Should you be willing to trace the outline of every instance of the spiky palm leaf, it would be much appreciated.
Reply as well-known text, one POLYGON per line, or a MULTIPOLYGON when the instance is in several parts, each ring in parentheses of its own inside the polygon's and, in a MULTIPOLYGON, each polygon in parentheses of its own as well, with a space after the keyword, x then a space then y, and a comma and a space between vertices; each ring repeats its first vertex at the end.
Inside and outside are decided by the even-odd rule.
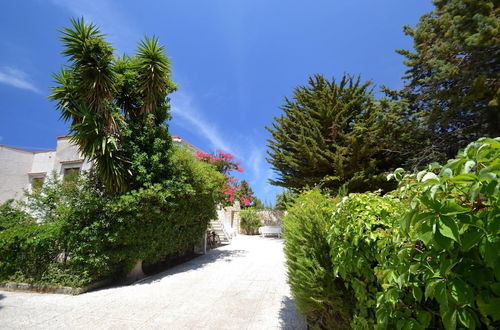
POLYGON ((63 68, 58 74, 53 74, 53 78, 58 85, 51 87, 52 93, 49 97, 52 101, 57 101, 56 107, 61 113, 60 118, 67 122, 68 121, 75 123, 81 119, 74 116, 74 112, 70 109, 75 109, 76 105, 80 98, 78 86, 75 83, 74 75, 72 71, 68 69, 63 68))
POLYGON ((72 28, 63 28, 61 39, 65 47, 63 54, 69 57, 70 61, 72 61, 76 79, 75 83, 79 90, 79 97, 90 106, 91 109, 101 114, 106 118, 109 132, 114 133, 118 132, 118 127, 113 117, 107 111, 106 104, 113 100, 113 94, 115 90, 113 70, 112 71, 113 50, 109 43, 104 40, 104 36, 94 24, 86 24, 83 18, 71 20, 72 28))
MULTIPOLYGON (((97 173, 109 191, 116 193, 124 192, 127 188, 130 175, 128 168, 129 161, 124 155, 119 142, 119 136, 115 134, 109 134, 107 131, 107 124, 101 115, 84 104, 79 104, 71 111, 73 118, 80 118, 79 121, 71 125, 70 130, 72 134, 71 141, 79 146, 81 152, 92 161, 94 162, 97 173)), ((115 110, 114 114, 116 122, 120 122, 121 118, 119 112, 115 110)), ((112 104, 107 104, 108 109, 115 106, 112 104)), ((109 112, 114 113, 111 109, 109 112)))
POLYGON ((164 101, 167 94, 175 90, 176 87, 170 78, 170 63, 165 53, 164 47, 160 45, 156 37, 149 38, 145 37, 139 44, 137 53, 139 77, 139 88, 143 95, 143 104, 141 108, 142 115, 154 114, 162 108, 160 106, 164 101))

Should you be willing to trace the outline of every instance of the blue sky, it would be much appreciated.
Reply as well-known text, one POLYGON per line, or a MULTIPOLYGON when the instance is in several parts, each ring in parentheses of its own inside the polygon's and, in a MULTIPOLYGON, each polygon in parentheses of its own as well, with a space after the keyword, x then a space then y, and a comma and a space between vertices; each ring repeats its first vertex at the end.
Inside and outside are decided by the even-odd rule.
POLYGON ((133 53, 139 40, 144 36, 158 36, 166 48, 172 63, 174 81, 179 84, 179 91, 171 95, 173 118, 170 124, 171 134, 180 136, 205 151, 220 149, 233 153, 240 159, 245 170, 241 177, 248 180, 260 199, 271 202, 280 189, 269 185, 267 181, 273 174, 265 159, 268 134, 264 127, 272 123, 272 117, 280 114, 279 108, 285 96, 290 96, 295 86, 307 83, 308 76, 317 73, 336 78, 344 73, 361 74, 363 79, 395 88, 400 86, 404 68, 401 56, 393 51, 399 48, 411 48, 412 41, 401 32, 404 24, 415 25, 421 15, 432 9, 431 1, 413 0, 301 0, 179 0, 175 1, 97 0, 25 0, 1 2, 0 27, 4 32, 0 42, 0 143, 35 150, 55 148, 56 136, 67 134, 67 126, 59 119, 53 103, 48 100, 49 86, 53 85, 51 74, 59 70, 65 59, 61 56, 57 30, 68 25, 70 17, 84 16, 86 20, 96 23, 112 42, 117 54, 133 53))

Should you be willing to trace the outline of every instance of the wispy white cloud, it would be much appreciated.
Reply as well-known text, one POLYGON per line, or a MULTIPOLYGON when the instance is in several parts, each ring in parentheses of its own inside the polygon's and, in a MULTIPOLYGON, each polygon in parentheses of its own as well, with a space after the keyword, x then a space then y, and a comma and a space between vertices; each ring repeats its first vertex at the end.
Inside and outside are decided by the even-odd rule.
POLYGON ((125 17, 120 10, 119 6, 115 5, 120 2, 113 3, 112 1, 104 0, 50 0, 53 4, 62 8, 68 11, 77 18, 84 17, 87 22, 91 22, 97 25, 101 28, 101 32, 106 34, 108 39, 119 52, 129 52, 135 47, 136 43, 140 39, 141 35, 134 26, 130 19, 125 17))
POLYGON ((205 118, 202 113, 194 103, 193 98, 185 92, 176 92, 172 97, 171 106, 172 104, 172 111, 174 118, 179 124, 184 126, 194 133, 202 136, 207 139, 213 148, 229 152, 238 156, 236 151, 222 135, 216 125, 205 118))
POLYGON ((36 87, 31 81, 27 73, 13 67, 5 66, 0 68, 0 82, 14 87, 31 91, 40 94, 42 93, 39 88, 36 87))
POLYGON ((263 158, 263 150, 260 148, 254 148, 251 152, 250 156, 248 159, 248 163, 253 173, 255 179, 260 179, 261 175, 261 170, 263 158))

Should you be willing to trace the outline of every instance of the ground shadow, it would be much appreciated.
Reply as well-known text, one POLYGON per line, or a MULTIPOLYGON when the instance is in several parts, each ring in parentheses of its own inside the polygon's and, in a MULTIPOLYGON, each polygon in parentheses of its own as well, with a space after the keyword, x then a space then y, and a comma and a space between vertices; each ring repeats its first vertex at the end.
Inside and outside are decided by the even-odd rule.
POLYGON ((281 304, 281 308, 279 313, 280 327, 287 330, 303 330, 307 329, 307 326, 304 317, 297 311, 295 303, 290 297, 283 297, 281 304))
POLYGON ((100 286, 86 292, 92 292, 134 285, 150 284, 159 281, 164 277, 188 271, 202 268, 211 263, 221 260, 221 259, 226 262, 230 262, 235 258, 240 257, 246 254, 247 250, 222 250, 217 248, 212 250, 207 251, 207 254, 201 255, 196 255, 190 258, 186 262, 178 264, 172 267, 155 273, 144 278, 144 279, 133 282, 128 282, 124 279, 118 279, 106 285, 100 286))
POLYGON ((207 252, 207 254, 196 257, 184 263, 178 265, 172 268, 166 270, 145 278, 134 283, 135 285, 139 284, 150 284, 159 281, 165 277, 176 274, 192 270, 200 269, 214 262, 219 261, 230 262, 236 258, 244 256, 247 252, 246 250, 226 250, 214 249, 207 252))

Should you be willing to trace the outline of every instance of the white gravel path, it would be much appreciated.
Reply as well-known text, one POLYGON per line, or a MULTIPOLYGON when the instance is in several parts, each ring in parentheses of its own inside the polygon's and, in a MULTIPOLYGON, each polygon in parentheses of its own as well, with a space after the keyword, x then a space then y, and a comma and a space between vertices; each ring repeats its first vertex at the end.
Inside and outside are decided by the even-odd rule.
POLYGON ((286 280, 282 240, 241 235, 236 237, 231 244, 211 251, 207 254, 129 286, 108 288, 76 296, 53 294, 41 294, 0 291, 0 329, 203 329, 306 329, 303 320, 295 309, 286 280))

